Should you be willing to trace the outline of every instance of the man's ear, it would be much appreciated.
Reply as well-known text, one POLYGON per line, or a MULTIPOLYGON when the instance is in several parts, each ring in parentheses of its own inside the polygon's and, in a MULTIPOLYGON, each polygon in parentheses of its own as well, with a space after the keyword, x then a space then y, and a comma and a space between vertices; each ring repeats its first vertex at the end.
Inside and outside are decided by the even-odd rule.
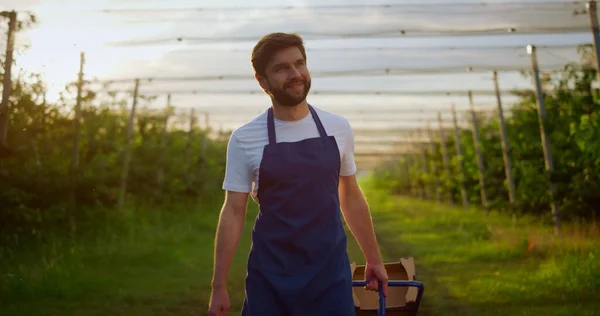
POLYGON ((256 79, 263 90, 268 90, 269 86, 266 78, 262 76, 257 73, 255 73, 255 79, 256 79))

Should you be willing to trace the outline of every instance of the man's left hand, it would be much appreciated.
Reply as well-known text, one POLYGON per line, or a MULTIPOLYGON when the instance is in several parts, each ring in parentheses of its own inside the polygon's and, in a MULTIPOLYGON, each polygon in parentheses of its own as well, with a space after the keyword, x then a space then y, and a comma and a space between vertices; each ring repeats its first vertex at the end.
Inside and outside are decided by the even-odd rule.
POLYGON ((374 291, 378 291, 378 283, 381 282, 382 284, 382 289, 383 293, 387 298, 388 283, 388 279, 387 272, 383 264, 371 264, 367 263, 365 270, 365 280, 371 280, 365 287, 365 289, 374 291))

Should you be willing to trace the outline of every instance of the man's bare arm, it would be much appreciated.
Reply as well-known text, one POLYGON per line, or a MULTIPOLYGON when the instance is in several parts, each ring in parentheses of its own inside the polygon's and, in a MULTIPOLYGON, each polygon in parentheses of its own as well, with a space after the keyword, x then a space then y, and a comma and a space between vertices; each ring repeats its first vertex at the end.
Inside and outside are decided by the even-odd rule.
POLYGON ((351 176, 340 176, 340 182, 339 189, 341 209, 345 220, 350 230, 356 239, 366 258, 368 264, 375 264, 373 265, 383 264, 373 227, 373 223, 366 200, 357 182, 355 174, 351 176))
POLYGON ((249 193, 242 193, 226 191, 225 197, 225 201, 220 214, 218 224, 215 240, 214 261, 214 269, 212 283, 213 290, 226 288, 228 274, 236 253, 243 230, 245 222, 245 218, 249 193))

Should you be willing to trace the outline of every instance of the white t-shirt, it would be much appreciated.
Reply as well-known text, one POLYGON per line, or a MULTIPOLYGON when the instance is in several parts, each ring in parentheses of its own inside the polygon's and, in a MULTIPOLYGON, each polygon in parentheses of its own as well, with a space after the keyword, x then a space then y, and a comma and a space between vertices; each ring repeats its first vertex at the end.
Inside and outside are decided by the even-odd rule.
MULTIPOLYGON (((255 200, 258 188, 259 172, 264 146, 269 143, 267 123, 268 109, 233 131, 229 140, 227 151, 225 176, 222 188, 229 191, 250 193, 255 200)), ((350 123, 346 118, 320 109, 313 106, 321 121, 328 136, 334 136, 339 149, 341 162, 340 176, 347 176, 355 174, 357 169, 354 158, 354 137, 350 123)), ((284 121, 274 118, 276 142, 296 142, 308 138, 318 137, 320 133, 310 111, 307 116, 297 121, 284 121)))

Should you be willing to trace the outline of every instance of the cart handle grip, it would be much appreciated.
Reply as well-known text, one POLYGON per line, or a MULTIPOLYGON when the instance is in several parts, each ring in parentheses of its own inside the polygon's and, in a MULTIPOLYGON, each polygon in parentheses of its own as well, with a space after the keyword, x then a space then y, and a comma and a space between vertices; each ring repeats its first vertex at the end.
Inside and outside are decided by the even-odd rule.
MULTIPOLYGON (((415 303, 414 312, 416 316, 424 290, 424 286, 421 282, 417 281, 399 280, 388 280, 388 287, 418 287, 418 292, 417 297, 415 303)), ((383 294, 382 286, 382 282, 380 280, 378 285, 379 299, 379 306, 377 316, 385 316, 386 308, 386 300, 383 294)), ((352 287, 366 286, 370 281, 363 280, 365 281, 352 280, 352 287)))

